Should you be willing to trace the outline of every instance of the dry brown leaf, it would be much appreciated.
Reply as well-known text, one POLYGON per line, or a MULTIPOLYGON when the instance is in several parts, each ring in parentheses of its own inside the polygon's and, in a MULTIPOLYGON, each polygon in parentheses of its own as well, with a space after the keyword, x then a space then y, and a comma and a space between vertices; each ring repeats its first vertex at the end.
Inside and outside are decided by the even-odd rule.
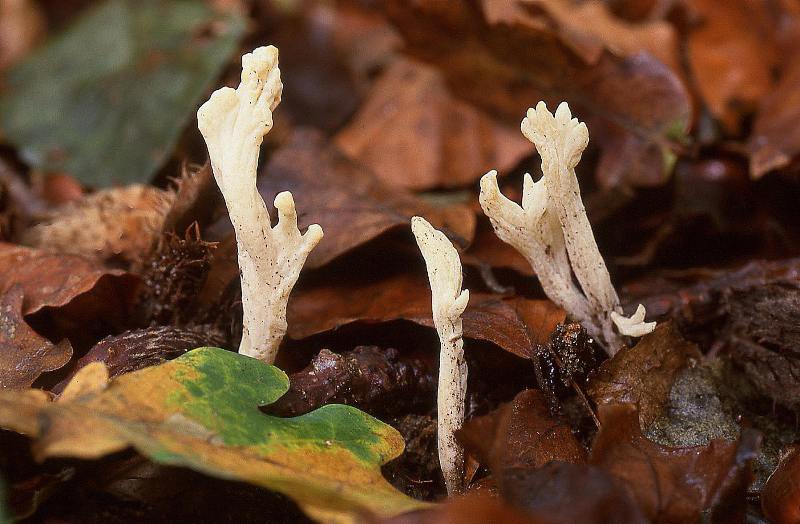
POLYGON ((26 315, 34 313, 46 307, 59 307, 67 304, 77 297, 94 289, 101 280, 111 278, 118 279, 127 277, 124 271, 105 268, 86 258, 73 255, 61 255, 51 254, 41 250, 4 243, 0 243, 0 291, 5 291, 15 284, 22 286, 24 297, 23 313, 26 315))
POLYGON ((42 40, 45 35, 46 21, 41 9, 34 0, 0 0, 0 71, 15 63, 25 56, 34 46, 42 40))
POLYGON ((441 74, 431 67, 409 59, 396 59, 373 86, 369 96, 353 119, 335 138, 335 142, 343 151, 369 168, 388 186, 414 189, 467 186, 491 169, 507 170, 513 167, 526 155, 532 152, 533 148, 517 129, 495 122, 488 116, 450 95, 441 74))
POLYGON ((72 355, 72 347, 67 340, 56 345, 34 331, 24 320, 22 311, 23 303, 23 288, 15 284, 0 297, 0 388, 13 388, 18 389, 30 387, 42 373, 59 369, 68 363, 72 355))
MULTIPOLYGON (((646 31, 632 33, 622 21, 609 22, 611 14, 603 14, 604 27, 614 27, 617 36, 597 42, 598 34, 589 29, 597 24, 595 19, 581 25, 575 24, 569 12, 553 8, 557 3, 518 4, 510 1, 488 0, 481 2, 407 2, 395 0, 387 11, 406 39, 413 54, 435 64, 442 70, 454 92, 514 124, 518 123, 528 107, 543 99, 553 106, 565 99, 591 128, 593 140, 602 149, 596 176, 602 185, 608 186, 625 185, 648 186, 662 184, 671 172, 672 139, 682 139, 688 128, 691 112, 689 95, 678 74, 645 50, 664 40, 646 31), (641 39, 638 48, 633 42, 641 39)), ((654 26, 658 33, 667 33, 660 26, 654 26)), ((591 8, 603 11, 600 5, 591 8)))
POLYGON ((647 517, 655 523, 675 523, 700 522, 702 513, 707 511, 711 522, 735 522, 744 520, 746 505, 746 490, 752 478, 750 464, 757 454, 761 440, 756 432, 745 431, 738 442, 714 440, 706 446, 670 448, 653 443, 641 433, 637 411, 633 404, 609 404, 600 406, 598 412, 601 428, 592 446, 590 463, 601 467, 627 484, 647 517))
POLYGON ((662 414, 663 406, 667 403, 673 382, 680 371, 700 359, 701 355, 696 345, 685 340, 680 334, 672 322, 661 323, 652 333, 642 337, 636 345, 630 348, 624 348, 612 358, 603 363, 593 376, 587 389, 587 393, 599 406, 621 403, 634 403, 639 405, 639 414, 642 426, 646 427, 662 414))
POLYGON ((759 1, 741 1, 721 2, 714 0, 693 0, 689 5, 699 19, 697 27, 690 33, 687 43, 689 65, 701 95, 713 114, 731 132, 739 131, 742 117, 753 111, 758 101, 773 87, 772 71, 777 65, 780 59, 774 35, 775 23, 771 4, 759 1))
MULTIPOLYGON (((290 298, 287 317, 289 337, 300 339, 357 322, 372 323, 405 320, 433 328, 429 284, 422 275, 402 273, 374 282, 340 280, 321 286, 297 290, 290 298)), ((490 342, 522 358, 532 358, 535 342, 546 340, 552 330, 564 317, 564 312, 547 300, 531 300, 518 297, 506 300, 492 294, 472 293, 466 310, 462 316, 465 337, 490 342)))
POLYGON ((273 155, 258 182, 259 191, 269 205, 280 191, 291 191, 296 201, 299 226, 302 230, 314 222, 321 225, 326 235, 308 257, 305 268, 318 267, 390 230, 410 226, 410 218, 415 215, 424 216, 436 227, 445 231, 461 245, 467 245, 474 235, 475 214, 467 205, 435 207, 400 189, 389 187, 381 182, 365 167, 349 159, 335 146, 326 145, 321 134, 308 130, 301 130, 294 133, 288 143, 273 155))
POLYGON ((761 491, 761 504, 765 515, 773 524, 795 524, 800 521, 800 446, 792 446, 781 459, 778 467, 772 474, 761 491))
POLYGON ((479 459, 481 463, 489 466, 501 486, 504 479, 504 470, 511 468, 537 469, 554 460, 575 463, 584 463, 586 459, 586 451, 577 440, 568 425, 555 419, 550 412, 548 400, 540 390, 525 390, 517 395, 514 400, 501 406, 487 415, 470 419, 457 434, 457 438, 467 451, 479 459))

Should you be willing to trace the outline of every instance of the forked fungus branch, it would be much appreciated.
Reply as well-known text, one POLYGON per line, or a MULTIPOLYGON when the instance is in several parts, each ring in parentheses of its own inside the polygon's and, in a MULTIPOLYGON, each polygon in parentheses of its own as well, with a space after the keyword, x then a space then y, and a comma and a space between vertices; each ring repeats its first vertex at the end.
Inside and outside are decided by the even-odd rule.
POLYGON ((272 363, 287 329, 286 312, 288 297, 310 252, 323 237, 320 225, 312 224, 304 235, 299 231, 294 201, 290 192, 282 192, 276 196, 274 203, 278 213, 278 224, 272 228, 268 210, 256 187, 256 180, 259 152, 263 139, 273 126, 272 113, 281 100, 282 86, 278 64, 278 50, 272 46, 258 48, 242 57, 241 82, 237 89, 225 87, 218 90, 197 110, 198 126, 206 142, 215 178, 225 200, 236 235, 244 312, 243 331, 239 352, 272 363))
POLYGON ((537 275, 545 292, 551 300, 567 311, 570 316, 584 325, 591 335, 612 355, 624 345, 623 336, 641 336, 655 329, 655 322, 644 323, 645 309, 640 305, 633 317, 623 317, 619 299, 597 245, 581 199, 575 169, 588 142, 587 126, 573 117, 567 104, 561 102, 554 116, 541 101, 535 108, 529 109, 521 124, 522 133, 535 145, 542 159, 543 178, 535 183, 529 173, 525 175, 521 206, 505 197, 499 190, 496 171, 488 172, 481 180, 480 203, 499 237, 517 249, 530 263, 537 275))
POLYGON ((439 337, 441 346, 437 400, 438 430, 438 454, 448 494, 463 492, 464 466, 464 451, 455 438, 455 431, 461 428, 465 415, 465 402, 467 383, 467 369, 463 348, 461 316, 469 302, 469 290, 462 290, 462 268, 458 253, 444 234, 436 230, 423 217, 412 218, 412 230, 426 263, 427 271, 432 293, 433 321, 439 337))

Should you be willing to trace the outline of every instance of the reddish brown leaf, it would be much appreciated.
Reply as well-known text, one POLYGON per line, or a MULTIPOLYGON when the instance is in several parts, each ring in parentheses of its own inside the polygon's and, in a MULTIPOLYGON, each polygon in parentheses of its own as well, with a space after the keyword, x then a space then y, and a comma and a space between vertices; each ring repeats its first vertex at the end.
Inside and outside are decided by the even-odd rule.
POLYGON ((534 273, 529 262, 514 248, 508 244, 500 240, 488 224, 480 224, 477 228, 474 241, 462 256, 462 263, 469 265, 480 266, 485 264, 492 268, 512 269, 524 275, 532 276, 534 273))
POLYGON ((701 354, 695 344, 686 341, 671 322, 659 324, 655 331, 647 335, 631 348, 624 348, 613 357, 602 364, 590 381, 587 393, 599 406, 620 403, 634 403, 639 405, 639 414, 642 426, 646 427, 661 414, 677 374, 688 365, 701 358, 701 354))
POLYGON ((59 307, 67 304, 77 297, 92 290, 103 279, 124 277, 125 272, 105 268, 85 258, 74 255, 62 255, 52 254, 39 250, 10 244, 0 243, 0 291, 6 291, 11 285, 19 284, 22 288, 24 296, 23 313, 26 315, 34 313, 45 307, 59 307))
POLYGON ((382 524, 461 524, 468 523, 501 522, 505 524, 551 524, 553 521, 543 515, 536 516, 527 514, 506 504, 499 498, 484 494, 477 494, 454 498, 429 510, 414 512, 391 519, 376 521, 382 524))
POLYGON ((369 96, 350 124, 337 135, 335 140, 342 150, 369 168, 387 185, 415 189, 467 186, 491 169, 507 170, 511 168, 524 156, 533 150, 532 145, 521 135, 516 126, 512 128, 495 122, 488 116, 450 95, 440 73, 432 67, 407 59, 397 59, 373 86, 369 96))
MULTIPOLYGON (((687 91, 678 76, 645 50, 664 46, 663 37, 653 37, 653 33, 629 28, 621 21, 609 22, 611 16, 599 4, 588 8, 603 13, 604 26, 615 28, 613 39, 599 40, 600 30, 593 32, 599 18, 596 12, 588 22, 580 24, 571 10, 553 8, 558 3, 544 2, 525 3, 489 1, 477 2, 404 2, 398 0, 390 4, 391 17, 406 39, 413 54, 433 63, 442 69, 455 93, 517 124, 528 107, 543 99, 553 105, 563 100, 569 101, 574 113, 587 121, 593 137, 602 149, 597 175, 601 183, 610 186, 619 184, 652 185, 663 183, 670 170, 669 140, 684 134, 688 127, 691 109, 687 91)), ((660 25, 655 30, 667 34, 660 25)))
POLYGON ((523 509, 532 514, 545 516, 552 524, 571 524, 575 523, 590 524, 643 524, 647 522, 630 491, 623 482, 597 467, 590 465, 555 461, 549 463, 538 469, 510 469, 504 473, 502 496, 516 508, 523 509))
POLYGON ((574 463, 583 463, 586 459, 586 451, 576 439, 568 425, 555 419, 550 413, 548 399, 538 390, 525 390, 517 395, 514 400, 503 405, 488 415, 472 418, 457 433, 458 440, 463 444, 467 451, 479 459, 482 464, 488 465, 503 490, 504 472, 508 469, 534 469, 539 468, 552 461, 560 461, 574 463))
POLYGON ((779 57, 774 35, 776 21, 772 14, 772 6, 764 2, 751 1, 720 2, 713 0, 693 0, 689 5, 698 18, 697 26, 689 35, 687 45, 689 64, 701 95, 711 111, 725 126, 729 131, 735 132, 739 130, 741 118, 754 110, 756 103, 772 88, 772 70, 776 67, 779 57))
POLYGON ((0 72, 15 63, 25 56, 45 36, 46 20, 38 3, 31 0, 0 0, 0 72))
POLYGON ((306 267, 318 267, 392 229, 409 226, 411 216, 422 215, 438 228, 443 229, 467 245, 474 235, 475 219, 473 211, 465 205, 439 209, 401 190, 384 185, 365 167, 349 159, 336 147, 325 145, 323 138, 317 133, 305 130, 295 133, 288 144, 273 155, 258 183, 259 191, 270 205, 277 193, 288 190, 294 194, 301 229, 313 223, 321 224, 325 237, 309 256, 306 267))
POLYGON ((68 341, 55 345, 34 331, 25 321, 22 314, 23 300, 23 288, 15 284, 3 294, 0 300, 0 388, 29 388, 42 373, 59 369, 69 361, 72 355, 72 348, 68 341))
POLYGON ((599 406, 601 428, 593 444, 589 462, 601 467, 627 484, 647 517, 653 522, 662 523, 699 522, 703 511, 710 512, 711 521, 730 522, 743 520, 746 503, 746 490, 752 478, 750 464, 760 447, 760 438, 757 433, 745 429, 739 442, 714 440, 706 446, 679 448, 669 448, 653 443, 641 433, 638 414, 634 404, 612 404, 599 406))
MULTIPOLYGON (((296 291, 290 298, 287 317, 289 337, 300 339, 356 322, 376 323, 402 319, 426 326, 433 327, 429 284, 423 276, 402 273, 380 280, 371 282, 339 280, 315 287, 296 291)), ((563 319, 564 312, 549 302, 518 298, 506 300, 491 294, 473 293, 463 317, 464 335, 469 338, 492 342, 505 350, 524 358, 530 358, 535 341, 546 340, 555 325, 563 319)))
POLYGON ((765 515, 773 524, 795 524, 800 521, 800 446, 793 446, 786 454, 761 491, 761 504, 765 515))

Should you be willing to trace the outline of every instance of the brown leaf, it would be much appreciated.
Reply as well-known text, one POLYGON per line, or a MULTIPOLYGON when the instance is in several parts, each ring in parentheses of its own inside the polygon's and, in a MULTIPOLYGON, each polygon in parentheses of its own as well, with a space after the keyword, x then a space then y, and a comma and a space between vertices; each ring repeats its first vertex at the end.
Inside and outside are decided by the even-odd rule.
POLYGON ((18 284, 22 287, 24 296, 23 314, 28 315, 47 307, 60 307, 69 303, 74 299, 94 289, 102 280, 128 278, 126 273, 120 270, 107 269, 86 258, 73 255, 58 255, 35 249, 4 243, 0 243, 0 291, 8 290, 10 286, 18 284))
POLYGON ((69 361, 72 355, 72 348, 68 340, 55 345, 34 331, 23 319, 23 287, 15 285, 3 293, 0 302, 0 388, 12 388, 19 389, 30 387, 42 373, 59 369, 69 361))
POLYGON ((34 46, 42 40, 45 35, 46 21, 40 7, 32 0, 0 0, 0 71, 15 63, 25 56, 34 46))
POLYGON ((608 404, 599 406, 600 429, 591 449, 590 463, 601 467, 627 484, 647 517, 656 523, 672 523, 699 522, 702 512, 708 511, 712 522, 743 521, 746 507, 746 491, 752 477, 750 466, 760 447, 760 438, 756 432, 745 430, 738 442, 714 440, 706 446, 670 448, 653 443, 641 433, 638 414, 634 404, 608 404))
MULTIPOLYGON (((297 290, 290 298, 287 317, 289 337, 300 339, 356 322, 375 323, 402 319, 433 328, 430 289, 427 280, 420 274, 401 273, 390 277, 372 282, 352 281, 342 278, 315 287, 297 290)), ((519 298, 504 300, 496 295, 473 293, 463 317, 464 337, 491 342, 508 351, 523 358, 531 358, 535 340, 546 340, 555 325, 563 319, 563 311, 548 301, 519 298)))
POLYGON ((753 131, 748 143, 751 177, 757 179, 774 170, 788 166, 800 153, 800 58, 797 57, 796 50, 800 42, 800 36, 795 40, 793 60, 787 65, 778 84, 767 96, 762 99, 753 126, 753 131))
POLYGON ((701 355, 696 345, 685 340, 671 322, 659 324, 655 331, 641 338, 637 344, 630 348, 624 348, 613 357, 602 364, 591 379, 587 393, 599 406, 620 403, 634 403, 639 405, 639 414, 642 426, 646 427, 661 414, 669 396, 674 381, 678 373, 687 366, 700 359, 701 355))
POLYGON ((432 509, 410 513, 394 518, 371 522, 383 524, 456 524, 490 522, 501 522, 505 524, 550 524, 554 522, 544 515, 535 516, 527 514, 506 504, 499 498, 484 494, 475 494, 449 499, 443 504, 437 505, 432 509))
POLYGON ((106 189, 59 207, 38 223, 22 233, 19 240, 23 244, 59 253, 82 255, 100 262, 112 259, 119 259, 129 262, 140 260, 160 236, 163 229, 165 218, 175 199, 175 193, 144 185, 131 185, 122 187, 106 189))
POLYGON ((410 226, 410 218, 415 215, 424 216, 438 228, 445 230, 465 246, 470 242, 474 234, 475 218, 473 211, 466 206, 437 208, 399 189, 388 187, 374 177, 368 169, 349 159, 337 147, 326 145, 320 134, 307 130, 301 130, 294 133, 288 143, 273 155, 258 182, 259 191, 269 205, 280 191, 291 191, 294 195, 299 215, 298 219, 301 230, 314 222, 320 224, 325 232, 324 238, 311 253, 305 267, 310 268, 318 267, 390 230, 410 226))
POLYGON ((376 176, 389 186, 416 189, 467 186, 491 169, 508 170, 533 150, 532 145, 516 129, 495 122, 488 116, 450 95, 441 74, 432 67, 407 59, 399 59, 394 61, 373 86, 369 96, 348 126, 335 137, 336 144, 345 152, 372 170, 376 176))
POLYGON ((741 118, 754 110, 757 103, 772 87, 772 71, 780 60, 774 36, 776 21, 772 12, 773 6, 763 2, 720 2, 713 0, 694 0, 689 5, 699 19, 696 26, 688 36, 687 45, 689 65, 702 97, 715 117, 731 132, 736 132, 740 129, 741 118))
POLYGON ((764 514, 771 523, 778 524, 795 524, 800 521, 800 446, 792 446, 781 460, 778 467, 773 473, 761 491, 761 503, 764 514))
POLYGON ((625 484, 601 469, 592 465, 553 461, 538 469, 508 469, 504 475, 502 496, 511 504, 532 514, 546 517, 548 522, 555 524, 571 524, 575 523, 596 524, 614 523, 619 524, 645 524, 646 520, 632 495, 625 484))
POLYGON ((534 273, 529 262, 514 248, 508 244, 500 240, 488 224, 480 223, 477 228, 474 241, 462 256, 462 262, 466 265, 480 266, 485 264, 492 268, 512 269, 526 276, 532 276, 534 273))
POLYGON ((472 418, 457 432, 457 438, 467 451, 477 457, 482 464, 488 465, 503 490, 504 472, 508 469, 534 469, 539 468, 552 461, 560 461, 574 463, 583 463, 586 459, 586 451, 577 440, 568 425, 555 419, 550 413, 548 401, 540 390, 525 390, 517 395, 512 402, 504 404, 488 415, 472 418))
MULTIPOLYGON (((405 2, 397 0, 390 4, 389 14, 406 39, 412 54, 440 66, 454 92, 517 125, 528 107, 543 99, 553 106, 563 100, 568 101, 574 112, 587 122, 602 152, 597 173, 598 181, 607 186, 626 184, 645 186, 661 184, 669 174, 672 153, 668 150, 670 139, 683 135, 688 128, 691 111, 689 96, 679 77, 666 65, 644 50, 664 46, 663 37, 649 31, 629 30, 623 21, 609 22, 610 16, 600 5, 590 6, 591 20, 578 24, 575 13, 555 2, 518 3, 509 1, 457 2, 405 2), (606 27, 614 27, 614 39, 598 40, 601 29, 594 33, 589 28, 596 27, 600 11, 606 27)), ((660 34, 668 34, 660 24, 654 28, 660 34)))

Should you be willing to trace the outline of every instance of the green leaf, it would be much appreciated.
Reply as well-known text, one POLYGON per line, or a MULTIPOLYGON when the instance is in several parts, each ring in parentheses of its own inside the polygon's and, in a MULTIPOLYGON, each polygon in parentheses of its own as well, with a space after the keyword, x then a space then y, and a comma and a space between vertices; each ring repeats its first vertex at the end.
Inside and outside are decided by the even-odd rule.
POLYGON ((216 348, 199 348, 166 363, 121 376, 106 385, 106 369, 98 362, 81 369, 57 402, 50 402, 36 390, 0 391, 0 425, 35 437, 34 450, 37 458, 60 457, 97 458, 131 446, 157 462, 187 467, 218 477, 241 480, 280 492, 294 499, 312 517, 327 521, 348 522, 367 512, 386 517, 427 506, 395 490, 381 475, 380 466, 403 452, 403 439, 396 430, 363 412, 345 405, 328 405, 306 415, 288 419, 263 414, 257 407, 272 403, 288 390, 288 378, 281 370, 257 360, 216 348))
POLYGON ((23 158, 33 166, 46 171, 66 171, 85 183, 100 186, 147 181, 168 157, 172 147, 200 101, 235 51, 244 30, 244 21, 238 17, 222 17, 198 1, 110 0, 82 17, 73 27, 54 39, 7 75, 7 93, 0 101, 0 135, 20 148, 23 158))

